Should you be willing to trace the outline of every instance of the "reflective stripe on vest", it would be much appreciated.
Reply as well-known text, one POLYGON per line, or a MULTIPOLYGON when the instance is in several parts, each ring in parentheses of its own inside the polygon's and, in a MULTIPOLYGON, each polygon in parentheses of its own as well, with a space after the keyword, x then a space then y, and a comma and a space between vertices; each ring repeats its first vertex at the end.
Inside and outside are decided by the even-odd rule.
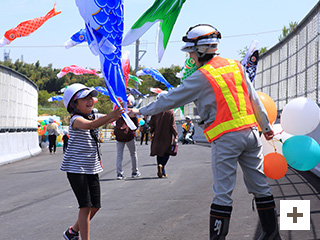
POLYGON ((210 62, 199 69, 200 71, 204 73, 210 82, 215 93, 217 104, 217 111, 216 118, 212 124, 204 130, 204 134, 207 140, 211 142, 215 140, 225 133, 239 130, 253 126, 257 126, 257 122, 249 99, 247 87, 241 65, 234 60, 226 59, 219 57, 214 57, 210 62))

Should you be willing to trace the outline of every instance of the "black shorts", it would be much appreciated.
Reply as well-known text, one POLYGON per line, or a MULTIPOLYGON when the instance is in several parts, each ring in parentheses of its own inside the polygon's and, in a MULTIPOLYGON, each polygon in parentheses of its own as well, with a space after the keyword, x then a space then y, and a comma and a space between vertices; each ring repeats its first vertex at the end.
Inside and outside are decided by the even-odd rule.
POLYGON ((88 207, 97 208, 101 208, 101 200, 99 175, 97 174, 83 174, 71 173, 67 172, 67 177, 69 181, 75 195, 78 201, 79 207, 80 208, 88 207))

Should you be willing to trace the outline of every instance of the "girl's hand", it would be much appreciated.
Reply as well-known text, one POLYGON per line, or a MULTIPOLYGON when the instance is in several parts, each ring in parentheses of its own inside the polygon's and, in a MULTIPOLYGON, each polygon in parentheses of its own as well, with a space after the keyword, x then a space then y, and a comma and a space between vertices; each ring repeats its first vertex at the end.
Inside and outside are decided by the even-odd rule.
POLYGON ((121 116, 121 114, 125 112, 124 108, 120 107, 117 107, 115 110, 108 114, 111 119, 111 122, 118 120, 121 116))

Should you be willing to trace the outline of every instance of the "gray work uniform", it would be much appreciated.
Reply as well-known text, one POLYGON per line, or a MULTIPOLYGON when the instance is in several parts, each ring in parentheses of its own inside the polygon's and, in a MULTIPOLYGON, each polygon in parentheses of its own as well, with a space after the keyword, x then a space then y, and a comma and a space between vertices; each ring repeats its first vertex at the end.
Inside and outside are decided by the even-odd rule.
MULTIPOLYGON (((262 146, 258 131, 256 127, 249 128, 234 132, 225 133, 216 140, 211 143, 211 157, 213 177, 213 190, 214 194, 213 201, 214 204, 229 206, 232 205, 232 200, 231 195, 235 185, 236 177, 237 161, 243 169, 245 183, 249 193, 253 193, 257 197, 271 196, 270 188, 267 183, 266 178, 263 172, 263 164, 262 146)), ((191 102, 194 102, 198 110, 199 115, 205 124, 214 122, 216 115, 216 99, 214 91, 209 81, 203 73, 198 70, 189 77, 178 87, 169 91, 168 94, 163 95, 156 101, 140 109, 141 115, 153 115, 163 111, 184 105, 191 102)), ((261 128, 262 132, 267 132, 271 130, 266 111, 264 107, 245 72, 243 70, 245 77, 249 96, 255 116, 261 128)))

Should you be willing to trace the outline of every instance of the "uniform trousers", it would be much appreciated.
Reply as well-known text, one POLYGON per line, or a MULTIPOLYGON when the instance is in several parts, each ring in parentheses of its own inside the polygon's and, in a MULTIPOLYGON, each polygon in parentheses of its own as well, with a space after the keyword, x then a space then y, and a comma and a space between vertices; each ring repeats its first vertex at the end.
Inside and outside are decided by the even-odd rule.
POLYGON ((217 139, 211 143, 211 158, 213 178, 213 189, 214 195, 212 203, 215 204, 225 206, 231 206, 233 201, 231 196, 235 186, 237 169, 238 163, 242 169, 244 181, 247 188, 248 192, 253 194, 257 198, 265 197, 272 195, 265 175, 263 171, 263 163, 262 144, 257 127, 251 127, 238 131, 225 133, 217 139))

